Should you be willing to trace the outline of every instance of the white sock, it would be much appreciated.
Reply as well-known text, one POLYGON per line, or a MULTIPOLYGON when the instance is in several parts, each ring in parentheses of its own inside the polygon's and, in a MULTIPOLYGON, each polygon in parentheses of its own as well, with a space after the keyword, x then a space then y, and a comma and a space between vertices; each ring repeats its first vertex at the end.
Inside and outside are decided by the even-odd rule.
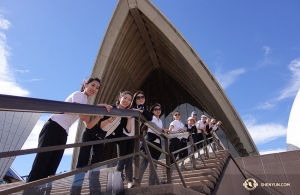
POLYGON ((133 182, 128 182, 128 188, 130 188, 133 184, 133 182))

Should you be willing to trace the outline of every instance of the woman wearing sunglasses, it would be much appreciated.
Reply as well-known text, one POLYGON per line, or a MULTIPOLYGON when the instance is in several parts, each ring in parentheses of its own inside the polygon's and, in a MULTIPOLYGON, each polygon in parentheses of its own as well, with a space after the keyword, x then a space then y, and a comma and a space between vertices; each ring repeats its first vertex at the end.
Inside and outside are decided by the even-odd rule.
MULTIPOLYGON (((169 132, 168 129, 163 128, 162 124, 162 120, 160 119, 161 111, 161 105, 157 103, 151 107, 150 111, 153 115, 152 121, 151 122, 155 123, 163 132, 167 133, 169 132)), ((161 139, 159 135, 154 131, 152 129, 148 128, 147 137, 146 135, 146 140, 150 142, 156 146, 160 148, 162 148, 161 143, 161 139)), ((142 181, 142 178, 145 171, 148 165, 148 161, 146 158, 142 158, 140 164, 140 177, 141 177, 140 181, 142 181)), ((152 158, 156 160, 157 160, 160 158, 161 152, 149 146, 149 150, 152 158)), ((149 186, 151 185, 155 185, 155 180, 154 175, 152 171, 150 171, 149 176, 149 186)), ((155 168, 157 168, 157 165, 155 165, 155 168)))
POLYGON ((131 107, 132 110, 136 110, 140 112, 140 113, 144 115, 147 120, 147 121, 151 121, 152 119, 152 114, 146 109, 145 96, 144 92, 142 91, 137 91, 134 95, 131 107))
MULTIPOLYGON (((152 116, 150 112, 146 110, 145 100, 145 96, 143 91, 138 91, 133 95, 133 100, 130 106, 132 110, 134 110, 138 111, 145 116, 147 120, 152 120, 152 116)), ((130 188, 134 187, 133 182, 133 173, 132 162, 132 158, 128 158, 118 162, 117 170, 121 172, 123 180, 126 177, 128 184, 128 188, 130 188), (123 171, 125 167, 125 175, 124 177, 123 171)), ((122 140, 120 144, 121 148, 125 147, 127 149, 126 150, 123 155, 132 154, 134 151, 134 141, 135 140, 132 139, 128 140, 122 140)), ((130 134, 125 132, 124 132, 123 136, 126 137, 130 136, 134 136, 135 132, 133 127, 132 130, 130 134)), ((133 124, 134 122, 134 118, 132 122, 133 124)))
MULTIPOLYGON (((184 131, 184 125, 180 120, 180 113, 179 111, 175 111, 173 114, 173 116, 174 120, 170 123, 169 131, 175 133, 183 133, 184 131)), ((181 149, 181 141, 182 137, 178 137, 170 139, 170 142, 169 147, 170 153, 178 150, 181 149)), ((178 154, 179 153, 176 153, 174 154, 175 160, 176 158, 178 154)), ((173 161, 171 158, 171 163, 172 165, 173 161)))

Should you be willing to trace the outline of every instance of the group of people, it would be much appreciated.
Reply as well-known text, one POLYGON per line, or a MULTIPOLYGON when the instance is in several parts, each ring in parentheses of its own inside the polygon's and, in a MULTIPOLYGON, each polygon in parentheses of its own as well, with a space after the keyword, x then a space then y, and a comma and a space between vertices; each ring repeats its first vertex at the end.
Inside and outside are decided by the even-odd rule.
MULTIPOLYGON (((134 118, 130 117, 104 116, 98 116, 67 114, 53 114, 44 125, 39 135, 38 148, 66 144, 69 128, 78 118, 85 124, 86 128, 82 136, 82 142, 94 141, 98 140, 116 138, 131 136, 135 135, 134 118)), ((194 143, 198 142, 203 139, 204 133, 208 139, 211 135, 222 124, 214 119, 209 120, 205 115, 201 115, 201 120, 197 121, 197 114, 194 110, 185 125, 180 121, 180 111, 173 112, 174 121, 172 121, 168 129, 164 128, 160 118, 162 107, 159 103, 153 104, 148 111, 145 103, 145 95, 143 91, 138 91, 134 94, 129 91, 124 91, 119 94, 117 98, 116 105, 112 106, 104 103, 96 106, 103 106, 109 113, 112 108, 121 109, 131 109, 139 112, 144 115, 147 120, 154 122, 164 133, 189 131, 191 132, 194 143)), ((31 171, 26 182, 30 182, 45 178, 55 174, 62 158, 64 150, 56 150, 48 152, 38 153, 33 163, 31 171)), ((91 77, 84 82, 80 90, 71 94, 65 101, 70 103, 87 104, 87 98, 96 95, 101 85, 101 80, 95 77, 91 77)), ((80 149, 76 168, 81 168, 89 164, 91 153, 93 154, 91 161, 92 164, 100 162, 103 154, 104 143, 95 145, 83 146, 80 149)), ((121 172, 128 181, 128 187, 134 187, 133 182, 132 158, 127 158, 118 162, 116 170, 121 172), (122 173, 125 169, 125 175, 122 173)), ((101 187, 99 181, 100 170, 97 168, 89 171, 89 182, 90 194, 101 194, 101 187)), ((128 139, 117 142, 119 157, 134 153, 134 139, 128 139)), ((85 174, 83 171, 82 173, 74 175, 73 182, 70 190, 70 194, 80 194, 85 174)), ((170 139, 170 153, 187 146, 188 137, 178 137, 170 139)), ((149 127, 146 134, 146 140, 160 148, 162 148, 160 136, 149 127)), ((148 165, 148 159, 142 158, 140 162, 140 177, 141 179, 148 165)), ((156 160, 160 158, 161 153, 157 150, 149 146, 149 150, 152 158, 156 160)), ((150 171, 149 181, 149 185, 155 185, 154 175, 150 171)), ((183 158, 188 155, 188 151, 184 150, 179 153, 179 158, 183 158)), ((39 186, 34 189, 37 190, 45 186, 39 186)), ((32 193, 24 190, 23 194, 32 193)), ((197 147, 201 147, 201 142, 197 147)))

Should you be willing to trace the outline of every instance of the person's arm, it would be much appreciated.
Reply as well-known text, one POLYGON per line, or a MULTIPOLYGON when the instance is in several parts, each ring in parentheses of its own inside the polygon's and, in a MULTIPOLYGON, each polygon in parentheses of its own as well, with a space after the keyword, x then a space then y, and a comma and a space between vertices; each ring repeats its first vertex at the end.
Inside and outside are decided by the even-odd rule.
POLYGON ((103 121, 101 121, 100 128, 102 128, 109 124, 110 123, 114 120, 115 120, 116 117, 114 116, 110 116, 112 117, 105 117, 103 121))
POLYGON ((151 113, 145 109, 144 109, 142 113, 148 121, 151 121, 153 117, 151 113))
POLYGON ((169 134, 170 132, 170 130, 165 128, 162 128, 162 131, 165 133, 169 134))
POLYGON ((131 118, 133 117, 129 117, 127 118, 127 122, 126 129, 129 134, 131 131, 131 118))
POLYGON ((102 120, 103 116, 98 116, 96 117, 90 121, 90 122, 86 124, 86 128, 89 129, 93 128, 100 120, 101 118, 102 120))
MULTIPOLYGON (((83 122, 85 124, 86 128, 90 129, 96 125, 103 116, 98 116, 94 119, 91 122, 90 117, 92 115, 79 115, 79 117, 83 122)), ((110 111, 112 108, 113 107, 107 104, 99 104, 96 106, 102 106, 106 108, 107 112, 111 112, 110 111)), ((76 103, 78 102, 73 102, 76 103)))
POLYGON ((169 130, 170 132, 173 131, 174 127, 174 125, 170 125, 169 130))

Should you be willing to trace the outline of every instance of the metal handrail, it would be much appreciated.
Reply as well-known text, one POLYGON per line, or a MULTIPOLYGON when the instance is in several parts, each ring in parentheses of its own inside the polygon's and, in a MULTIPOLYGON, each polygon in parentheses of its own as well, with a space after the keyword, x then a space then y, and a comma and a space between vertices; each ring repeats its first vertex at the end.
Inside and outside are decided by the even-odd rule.
POLYGON ((164 151, 160 148, 150 142, 146 140, 146 142, 147 144, 160 152, 165 154, 166 155, 170 155, 170 154, 164 151))
POLYGON ((81 168, 71 171, 65 173, 59 174, 42 179, 27 183, 24 184, 16 187, 14 188, 7 189, 0 191, 0 195, 4 195, 14 193, 19 191, 37 186, 57 180, 70 176, 83 172, 85 172, 104 165, 107 164, 112 163, 125 159, 132 157, 136 155, 139 155, 139 152, 135 152, 135 153, 123 156, 105 161, 89 165, 85 166, 86 167, 81 168))
MULTIPOLYGON (((152 159, 154 163, 158 164, 166 168, 171 168, 169 166, 157 160, 153 159, 152 159)), ((148 159, 149 160, 147 155, 146 155, 141 152, 140 151, 140 155, 143 157, 148 159)))
POLYGON ((85 142, 70 144, 60 145, 44 147, 31 149, 19 150, 3 152, 0 153, 0 158, 4 158, 8 157, 24 155, 29 154, 45 152, 58 150, 62 150, 62 149, 78 147, 84 146, 101 144, 126 140, 137 138, 140 138, 140 136, 129 136, 131 137, 126 137, 118 138, 108 139, 93 141, 85 142))
MULTIPOLYGON (((108 113, 105 108, 101 106, 97 106, 82 104, 77 104, 65 102, 40 99, 5 95, 0 95, 0 110, 6 111, 25 112, 51 113, 64 114, 75 114, 97 116, 101 115, 114 116, 126 117, 130 116, 133 117, 138 118, 138 126, 136 126, 135 136, 126 137, 87 142, 63 145, 46 147, 34 149, 20 150, 14 151, 0 152, 0 158, 43 152, 83 146, 119 141, 131 139, 135 139, 135 153, 128 155, 116 158, 106 161, 100 163, 96 163, 92 165, 66 173, 39 180, 33 182, 27 183, 18 187, 1 191, 0 194, 4 194, 11 193, 26 189, 31 187, 50 182, 56 180, 64 178, 84 171, 87 171, 102 165, 114 162, 131 157, 140 155, 137 139, 142 137, 139 134, 140 121, 141 119, 145 121, 145 117, 137 111, 121 109, 113 109, 108 113)), ((139 171, 139 160, 135 159, 135 178, 139 171)), ((150 154, 148 151, 148 157, 150 164, 150 169, 154 169, 154 165, 150 154)), ((135 184, 139 185, 136 180, 135 184)), ((147 145, 145 148, 149 150, 147 145)), ((157 183, 159 183, 157 176, 157 183)))
POLYGON ((74 114, 98 116, 100 115, 115 116, 126 117, 130 116, 139 118, 141 117, 141 113, 137 111, 124 109, 120 109, 114 108, 108 113, 105 108, 101 106, 90 105, 86 104, 80 104, 58 101, 41 99, 24 97, 13 96, 7 95, 0 95, 0 110, 5 111, 29 112, 42 113, 68 114, 74 114))
MULTIPOLYGON (((167 177, 168 183, 172 183, 171 178, 171 168, 170 157, 175 162, 177 171, 181 174, 177 164, 174 158, 174 153, 181 151, 190 147, 197 150, 184 159, 192 156, 198 152, 199 156, 204 164, 205 166, 205 163, 200 154, 199 150, 203 149, 210 146, 215 154, 214 150, 211 146, 211 143, 198 150, 197 149, 196 145, 202 142, 206 143, 207 139, 196 143, 192 143, 187 147, 171 153, 169 152, 168 141, 170 139, 176 137, 189 135, 190 140, 192 140, 189 132, 181 133, 174 133, 168 134, 161 131, 153 122, 147 121, 143 115, 139 112, 131 110, 113 109, 108 113, 105 108, 101 106, 88 105, 84 104, 77 104, 65 102, 39 99, 6 95, 0 95, 0 110, 6 111, 25 112, 51 113, 64 114, 75 114, 97 116, 101 115, 126 117, 130 116, 135 117, 138 123, 136 127, 135 136, 126 137, 86 142, 62 145, 45 147, 32 149, 21 150, 2 152, 0 154, 0 158, 36 153, 58 150, 69 148, 100 144, 132 139, 135 140, 135 153, 86 166, 85 167, 68 172, 60 174, 32 182, 10 189, 0 191, 0 194, 12 193, 32 187, 36 186, 83 172, 99 167, 106 164, 116 162, 123 159, 136 156, 142 156, 148 158, 150 165, 150 169, 152 169, 155 174, 156 183, 159 184, 159 179, 154 167, 154 163, 159 164, 167 168, 167 177), (165 140, 165 151, 145 140, 143 136, 139 135, 139 131, 141 120, 145 122, 143 123, 150 128, 165 140), (166 155, 166 164, 151 158, 151 155, 149 151, 148 145, 158 150, 166 155), (138 147, 137 140, 141 139, 144 145, 146 151, 146 155, 140 152, 138 147)), ((139 171, 136 172, 139 168, 139 161, 135 158, 135 178, 139 171)), ((183 177, 182 178, 184 187, 186 187, 183 177)), ((138 187, 141 183, 136 183, 138 187)))

